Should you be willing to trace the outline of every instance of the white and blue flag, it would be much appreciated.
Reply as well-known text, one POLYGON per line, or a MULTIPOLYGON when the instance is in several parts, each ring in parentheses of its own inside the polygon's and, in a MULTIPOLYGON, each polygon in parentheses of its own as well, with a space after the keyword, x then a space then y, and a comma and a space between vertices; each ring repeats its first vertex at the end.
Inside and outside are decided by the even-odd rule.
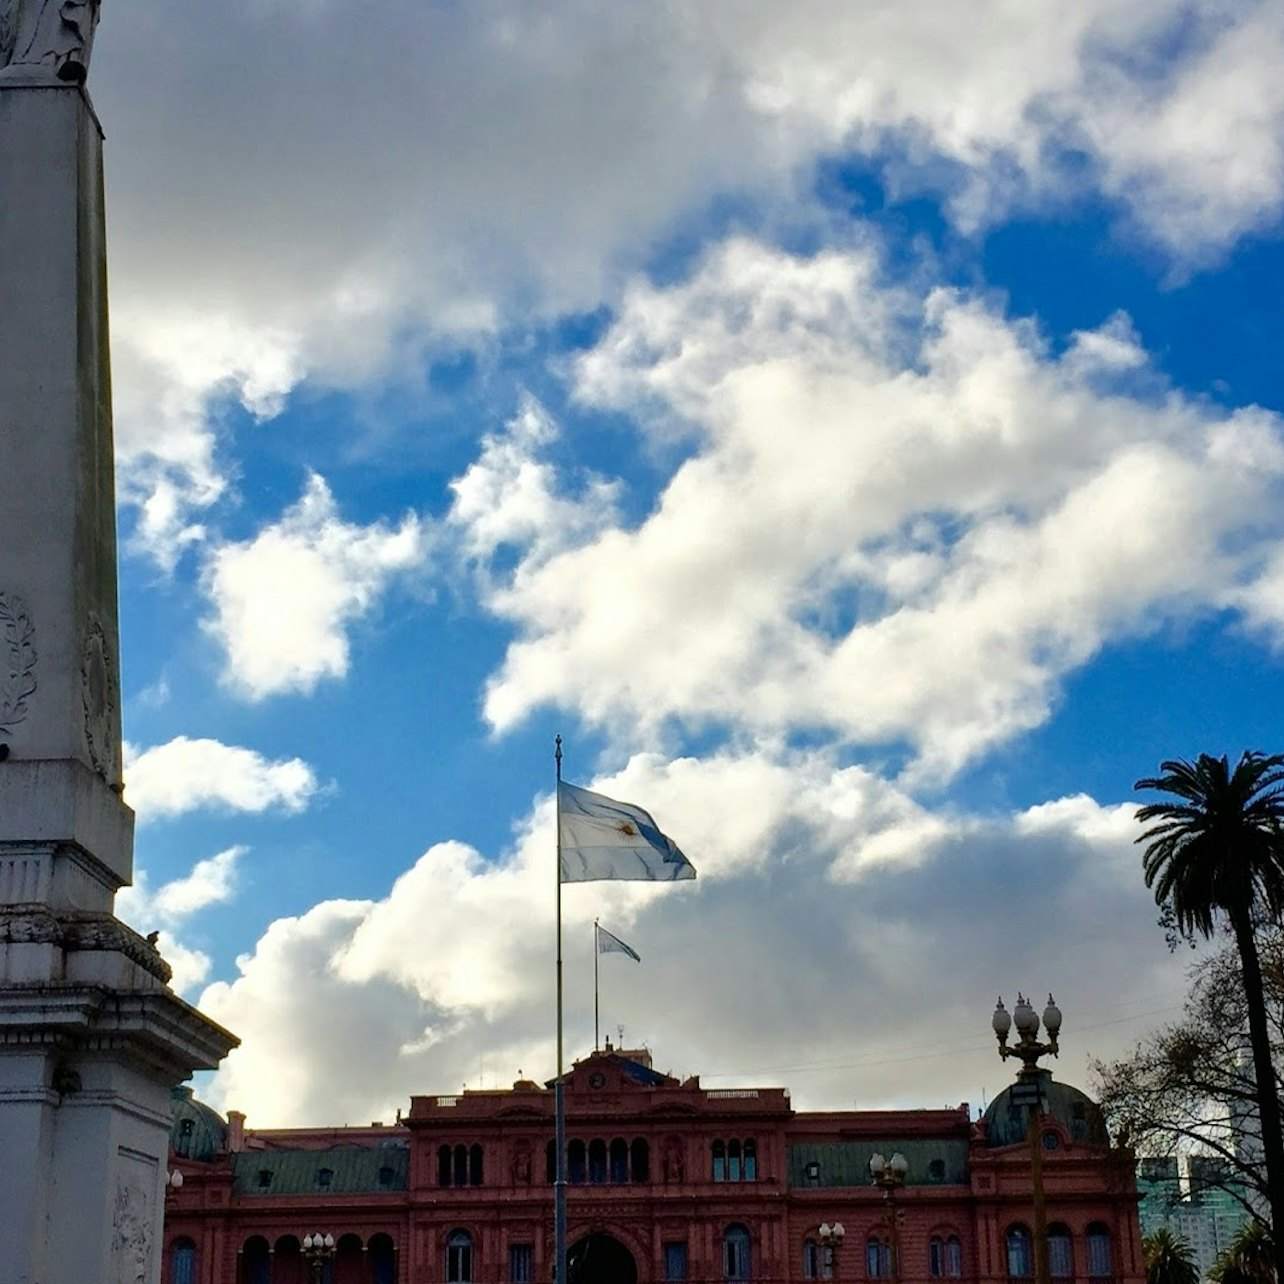
POLYGON ((597 935, 597 950, 598 954, 617 952, 625 954, 637 962, 641 962, 640 954, 632 947, 606 929, 595 923, 597 935))
POLYGON ((563 883, 602 880, 673 881, 694 879, 697 872, 678 847, 656 825, 652 817, 642 809, 561 781, 558 785, 558 817, 561 852, 560 878, 563 883))

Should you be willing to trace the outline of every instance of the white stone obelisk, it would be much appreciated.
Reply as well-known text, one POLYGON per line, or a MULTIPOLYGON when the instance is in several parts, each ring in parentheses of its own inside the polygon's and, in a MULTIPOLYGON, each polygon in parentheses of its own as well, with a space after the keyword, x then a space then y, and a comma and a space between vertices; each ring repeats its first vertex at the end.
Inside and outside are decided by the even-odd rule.
POLYGON ((100 127, 83 87, 99 0, 0 0, 0 1284, 157 1284, 160 1275, 163 1198, 172 1087, 198 1068, 215 1067, 236 1040, 169 990, 170 970, 155 948, 113 917, 114 895, 132 876, 133 815, 122 799, 115 521, 100 127))

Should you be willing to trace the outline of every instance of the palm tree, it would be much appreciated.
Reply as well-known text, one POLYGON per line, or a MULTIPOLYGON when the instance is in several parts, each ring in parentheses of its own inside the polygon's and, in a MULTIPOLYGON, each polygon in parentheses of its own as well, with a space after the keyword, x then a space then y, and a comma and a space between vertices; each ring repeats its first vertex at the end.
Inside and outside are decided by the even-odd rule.
POLYGON ((1187 1238, 1166 1227, 1160 1227, 1153 1233, 1143 1237, 1142 1246, 1147 1284, 1199 1284, 1200 1274, 1195 1262, 1192 1248, 1187 1238))
POLYGON ((1215 1284, 1274 1284, 1276 1278, 1275 1255, 1271 1232, 1261 1221, 1251 1220, 1242 1225, 1210 1271, 1210 1279, 1215 1284))
MULTIPOLYGON (((1277 917, 1284 908, 1284 756, 1247 751, 1232 772, 1225 756, 1200 755, 1195 763, 1174 759, 1161 763, 1161 776, 1139 780, 1133 788, 1170 794, 1180 801, 1148 803, 1135 813, 1140 823, 1154 822, 1136 841, 1146 843, 1143 860, 1146 884, 1183 934, 1211 937, 1220 914, 1229 921, 1240 959, 1272 1224, 1284 1228, 1284 1137, 1269 1038, 1262 974, 1255 932, 1255 919, 1263 911, 1277 917)), ((1283 1234, 1275 1248, 1277 1278, 1284 1281, 1283 1234)))

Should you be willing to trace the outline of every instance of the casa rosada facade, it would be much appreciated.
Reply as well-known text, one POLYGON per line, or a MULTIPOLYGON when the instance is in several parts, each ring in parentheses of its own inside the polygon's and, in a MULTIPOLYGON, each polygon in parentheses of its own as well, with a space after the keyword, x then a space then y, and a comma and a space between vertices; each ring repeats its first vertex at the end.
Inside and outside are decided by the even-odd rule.
MULTIPOLYGON (((613 1050, 608 1043, 566 1074, 570 1278, 573 1284, 688 1284, 823 1280, 911 1284, 1034 1281, 1033 1190, 1027 1111, 1003 1092, 976 1122, 968 1109, 796 1113, 784 1088, 707 1088, 654 1071, 648 1052, 613 1050), (873 1156, 904 1156, 904 1181, 888 1191, 871 1182, 873 1156)), ((176 1094, 171 1166, 183 1179, 167 1196, 162 1284, 546 1284, 553 1279, 553 1091, 525 1079, 510 1089, 415 1097, 394 1126, 250 1131, 236 1111, 225 1120, 181 1088, 176 1094), (307 1253, 305 1242, 320 1235, 322 1253, 307 1253)), ((1132 1154, 1109 1146, 1096 1107, 1080 1092, 1045 1075, 1039 1141, 1052 1280, 1059 1284, 1144 1284, 1132 1154)))

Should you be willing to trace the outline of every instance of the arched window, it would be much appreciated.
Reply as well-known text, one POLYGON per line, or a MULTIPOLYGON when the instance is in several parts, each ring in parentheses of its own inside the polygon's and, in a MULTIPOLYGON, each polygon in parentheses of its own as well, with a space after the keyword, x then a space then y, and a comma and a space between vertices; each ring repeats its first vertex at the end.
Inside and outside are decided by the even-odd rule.
POLYGON ((960 1278, 962 1274, 962 1260, 961 1243, 958 1236, 952 1235, 945 1240, 945 1275, 950 1278, 960 1278))
POLYGON ((631 1169, 631 1180, 636 1183, 645 1183, 649 1181, 649 1146, 645 1138, 634 1138, 630 1149, 631 1169))
POLYGON ((483 1150, 481 1144, 474 1144, 469 1151, 469 1185, 478 1186, 483 1185, 483 1150))
POLYGON ((725 1232, 723 1239, 723 1255, 724 1279, 732 1281, 744 1281, 751 1279, 751 1244, 749 1232, 746 1227, 740 1224, 731 1224, 725 1232))
POLYGON ((868 1278, 873 1279, 892 1278, 892 1248, 889 1240, 878 1237, 871 1237, 866 1243, 866 1273, 868 1278))
POLYGON ((556 1179, 556 1166, 557 1162, 556 1143, 555 1139, 548 1141, 546 1149, 546 1177, 549 1184, 555 1183, 556 1179))
POLYGON ((571 1184, 581 1184, 585 1181, 586 1171, 586 1150, 585 1143, 579 1139, 569 1142, 568 1151, 568 1178, 571 1184))
POLYGON ((453 1184, 457 1186, 464 1186, 468 1184, 468 1149, 464 1144, 459 1144, 454 1147, 453 1156, 453 1184))
POLYGON ((1109 1229, 1103 1224, 1098 1222, 1088 1225, 1086 1237, 1088 1264, 1088 1274, 1091 1279, 1098 1280, 1110 1278, 1113 1274, 1111 1240, 1109 1229))
POLYGON ((628 1143, 622 1138, 612 1139, 609 1152, 609 1174, 611 1183, 623 1183, 629 1181, 629 1150, 628 1143))
POLYGON ((752 1139, 746 1139, 743 1144, 743 1164, 744 1180, 749 1182, 756 1181, 757 1174, 756 1155, 756 1142, 752 1139))
POLYGON ((169 1274, 170 1284, 196 1284, 196 1246, 194 1240, 184 1237, 174 1241, 170 1250, 170 1269, 169 1274))
POLYGON ((929 1182, 943 1182, 945 1179, 945 1165, 943 1160, 939 1159, 933 1159, 929 1162, 928 1169, 929 1182))
POLYGON ((1074 1274, 1071 1234, 1068 1228, 1060 1224, 1054 1224, 1048 1227, 1047 1237, 1048 1243, 1049 1274, 1054 1278, 1072 1278, 1074 1274))
POLYGON ((378 1233, 371 1236, 367 1245, 371 1284, 396 1284, 396 1266, 395 1245, 391 1236, 385 1233, 378 1233))
POLYGON ((1029 1278, 1032 1274, 1032 1249, 1030 1233, 1024 1226, 1013 1226, 1007 1231, 1006 1240, 1007 1269, 1009 1278, 1018 1279, 1029 1278))
POLYGON ((445 1278, 448 1284, 470 1284, 473 1279, 473 1240, 467 1231, 457 1229, 450 1232, 446 1241, 446 1271, 445 1278))
POLYGON ((736 1182, 742 1180, 742 1153, 739 1139, 731 1139, 727 1146, 727 1176, 729 1181, 736 1182))
POLYGON ((816 1240, 807 1237, 803 1243, 803 1278, 813 1280, 820 1277, 820 1250, 816 1240))
POLYGON ((597 1184, 605 1183, 607 1176, 607 1147, 605 1141, 601 1138, 590 1141, 588 1148, 588 1170, 590 1183, 597 1184))
POLYGON ((929 1242, 929 1273, 932 1278, 943 1278, 945 1274, 945 1246, 943 1238, 939 1236, 932 1236, 929 1242))
POLYGON ((719 1140, 712 1143, 712 1181, 721 1182, 726 1180, 726 1148, 723 1141, 719 1140))
POLYGON ((241 1270, 240 1274, 241 1284, 269 1284, 270 1276, 269 1242, 262 1236, 254 1236, 244 1242, 240 1255, 241 1270))

